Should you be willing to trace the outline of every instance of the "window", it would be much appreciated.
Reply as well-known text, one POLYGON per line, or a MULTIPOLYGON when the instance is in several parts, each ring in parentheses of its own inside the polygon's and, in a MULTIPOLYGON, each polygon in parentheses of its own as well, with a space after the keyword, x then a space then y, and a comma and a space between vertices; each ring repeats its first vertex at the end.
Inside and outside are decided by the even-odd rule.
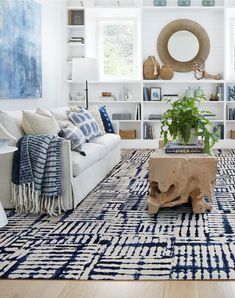
POLYGON ((138 75, 137 64, 138 66, 137 59, 137 28, 136 23, 134 19, 120 20, 105 20, 99 22, 100 29, 99 42, 99 51, 100 71, 101 79, 111 79, 115 80, 122 79, 136 79, 138 75))

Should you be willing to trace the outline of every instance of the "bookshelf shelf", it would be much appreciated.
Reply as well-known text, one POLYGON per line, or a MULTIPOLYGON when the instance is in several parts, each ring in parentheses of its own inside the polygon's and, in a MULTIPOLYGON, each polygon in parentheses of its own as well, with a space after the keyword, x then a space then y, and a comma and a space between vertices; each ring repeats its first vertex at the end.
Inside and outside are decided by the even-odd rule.
POLYGON ((67 46, 72 47, 85 47, 85 44, 79 43, 73 42, 75 43, 67 43, 67 46))
POLYGON ((188 80, 177 80, 171 79, 173 80, 143 80, 143 83, 146 84, 188 84, 199 84, 197 85, 204 84, 222 84, 226 81, 222 80, 194 80, 196 79, 188 80))
POLYGON ((143 10, 155 10, 160 12, 163 11, 170 11, 174 10, 189 11, 195 10, 212 11, 218 11, 224 10, 224 7, 222 6, 207 7, 199 6, 191 6, 187 7, 171 6, 160 7, 152 6, 145 6, 144 5, 143 10))
POLYGON ((67 6, 66 8, 68 11, 73 10, 84 10, 85 9, 84 6, 67 6))
MULTIPOLYGON (((99 100, 95 101, 96 100, 89 100, 89 103, 90 105, 95 104, 120 104, 118 105, 123 104, 133 104, 137 105, 135 104, 139 104, 142 102, 140 101, 109 101, 101 100, 103 101, 99 100)), ((70 103, 76 104, 77 102, 78 104, 83 103, 85 104, 85 101, 68 101, 68 105, 70 103)))
POLYGON ((85 26, 83 25, 68 25, 66 26, 70 29, 85 29, 85 26))

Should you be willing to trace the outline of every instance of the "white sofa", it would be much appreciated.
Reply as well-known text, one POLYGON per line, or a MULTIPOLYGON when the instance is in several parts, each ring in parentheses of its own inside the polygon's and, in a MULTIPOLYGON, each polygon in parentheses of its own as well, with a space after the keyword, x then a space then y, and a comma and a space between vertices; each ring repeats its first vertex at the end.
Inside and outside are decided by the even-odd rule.
MULTIPOLYGON (((118 123, 113 123, 115 134, 107 134, 93 139, 84 145, 85 157, 77 152, 71 151, 70 142, 68 141, 63 141, 62 152, 63 193, 63 204, 66 210, 74 209, 105 177, 121 159, 120 144, 120 138, 118 134, 118 123)), ((0 155, 0 199, 5 209, 10 209, 14 207, 11 202, 11 181, 12 159, 13 154, 9 154, 5 155, 0 155)), ((15 146, 15 141, 7 131, 0 123, 0 138, 7 138, 11 140, 11 144, 15 146)), ((7 111, 7 113, 21 122, 21 111, 7 111)), ((51 112, 59 112, 67 110, 65 108, 58 109, 52 109, 51 112)))

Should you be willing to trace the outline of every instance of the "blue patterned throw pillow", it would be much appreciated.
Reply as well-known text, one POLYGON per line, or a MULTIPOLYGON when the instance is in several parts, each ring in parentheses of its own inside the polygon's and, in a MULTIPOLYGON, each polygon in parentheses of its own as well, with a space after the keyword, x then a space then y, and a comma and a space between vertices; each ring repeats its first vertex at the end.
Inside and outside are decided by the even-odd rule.
POLYGON ((81 108, 79 112, 70 112, 68 116, 71 121, 72 121, 74 125, 81 129, 82 132, 85 136, 87 141, 90 141, 92 138, 97 137, 102 135, 102 133, 99 127, 91 113, 88 110, 81 108))
POLYGON ((114 133, 114 130, 110 119, 105 106, 99 108, 100 113, 103 123, 106 133, 114 133))
POLYGON ((82 147, 83 145, 86 141, 86 139, 84 135, 81 130, 77 127, 73 126, 75 127, 68 127, 61 129, 61 130, 58 135, 64 139, 69 140, 71 144, 71 148, 73 151, 82 152, 82 147))

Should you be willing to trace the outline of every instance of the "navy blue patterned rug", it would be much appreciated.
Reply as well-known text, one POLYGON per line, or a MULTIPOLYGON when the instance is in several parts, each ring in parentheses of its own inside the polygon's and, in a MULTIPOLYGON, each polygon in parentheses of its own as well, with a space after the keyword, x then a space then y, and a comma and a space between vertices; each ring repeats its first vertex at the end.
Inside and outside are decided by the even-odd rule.
POLYGON ((217 150, 218 162, 218 173, 212 212, 201 215, 193 215, 190 205, 161 209, 156 216, 150 216, 147 211, 148 181, 148 161, 152 150, 125 150, 122 161, 76 209, 57 218, 51 218, 47 216, 25 215, 16 214, 12 211, 8 211, 9 225, 0 230, 0 278, 23 279, 40 279, 121 280, 202 279, 235 279, 235 170, 235 150, 217 150))

